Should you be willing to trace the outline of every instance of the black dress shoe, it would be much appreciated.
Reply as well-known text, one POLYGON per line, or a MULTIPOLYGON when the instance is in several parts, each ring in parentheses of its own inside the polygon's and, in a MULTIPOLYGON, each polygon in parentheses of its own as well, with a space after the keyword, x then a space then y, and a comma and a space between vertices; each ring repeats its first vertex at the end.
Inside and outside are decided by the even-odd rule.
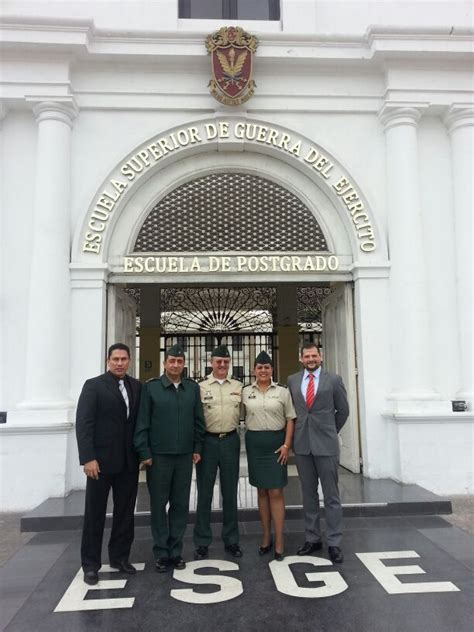
POLYGON ((171 559, 172 565, 173 563, 174 568, 180 570, 185 569, 186 565, 182 557, 180 556, 176 556, 171 559))
POLYGON ((194 559, 197 560, 202 560, 207 558, 208 556, 208 547, 206 546, 197 546, 195 550, 194 555, 194 559))
POLYGON ((170 567, 171 562, 169 558, 165 557, 162 557, 155 561, 155 571, 161 573, 167 572, 170 567))
POLYGON ((259 546, 259 547, 258 551, 261 556, 266 554, 272 549, 273 545, 272 539, 269 544, 266 546, 259 546))
POLYGON ((275 552, 274 559, 277 561, 283 561, 284 557, 284 552, 279 552, 275 550, 275 552))
POLYGON ((229 553, 234 557, 239 558, 243 556, 243 553, 241 548, 239 544, 238 543, 234 543, 234 544, 225 545, 225 551, 229 553))
POLYGON ((334 546, 329 546, 328 549, 329 556, 332 562, 335 563, 341 563, 345 560, 344 559, 343 553, 340 547, 334 546))
POLYGON ((136 568, 126 560, 121 560, 123 561, 111 562, 110 564, 111 568, 117 569, 121 572, 129 574, 135 574, 136 572, 136 568))
POLYGON ((89 585, 96 585, 98 582, 98 573, 95 571, 85 571, 84 574, 84 582, 89 585))
POLYGON ((316 551, 318 551, 322 549, 322 542, 305 542, 297 551, 297 555, 302 556, 309 555, 316 551))

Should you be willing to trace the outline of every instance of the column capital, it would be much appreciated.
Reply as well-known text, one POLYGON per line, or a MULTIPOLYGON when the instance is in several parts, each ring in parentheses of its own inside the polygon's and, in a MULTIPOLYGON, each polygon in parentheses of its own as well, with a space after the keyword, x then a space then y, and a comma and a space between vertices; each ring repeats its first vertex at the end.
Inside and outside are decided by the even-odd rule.
POLYGON ((474 126, 474 104, 455 104, 451 105, 444 116, 443 120, 449 132, 450 133, 462 127, 470 127, 474 126))
POLYGON ((44 100, 30 99, 26 100, 33 102, 33 112, 38 123, 48 120, 55 120, 67 124, 70 128, 79 111, 74 99, 70 98, 66 100, 48 100, 46 97, 44 100))
POLYGON ((110 272, 108 264, 93 264, 71 263, 69 267, 70 271, 71 287, 74 288, 100 288, 107 282, 110 272))
POLYGON ((380 120, 384 126, 385 130, 401 125, 417 127, 419 121, 423 113, 428 109, 428 105, 423 103, 395 103, 385 102, 378 114, 380 120))

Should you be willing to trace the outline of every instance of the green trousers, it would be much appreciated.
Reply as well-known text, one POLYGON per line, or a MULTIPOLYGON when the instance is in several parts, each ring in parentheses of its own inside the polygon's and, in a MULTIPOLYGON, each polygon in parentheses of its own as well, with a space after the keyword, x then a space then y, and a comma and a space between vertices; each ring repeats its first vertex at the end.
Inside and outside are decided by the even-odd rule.
POLYGON ((189 510, 190 489, 192 473, 192 454, 173 455, 153 454, 152 466, 147 468, 147 483, 150 496, 151 510, 151 527, 154 544, 153 551, 155 559, 166 557, 172 558, 181 555, 183 546, 183 540, 186 528, 189 510), (166 507, 169 501, 169 509, 167 514, 166 507))
POLYGON ((221 439, 215 436, 207 434, 205 438, 202 455, 202 460, 196 465, 196 473, 198 497, 194 535, 194 542, 196 546, 209 546, 212 540, 212 535, 210 523, 213 492, 218 468, 219 470, 223 509, 222 539, 225 545, 239 543, 237 499, 237 492, 239 477, 240 438, 237 431, 221 439))

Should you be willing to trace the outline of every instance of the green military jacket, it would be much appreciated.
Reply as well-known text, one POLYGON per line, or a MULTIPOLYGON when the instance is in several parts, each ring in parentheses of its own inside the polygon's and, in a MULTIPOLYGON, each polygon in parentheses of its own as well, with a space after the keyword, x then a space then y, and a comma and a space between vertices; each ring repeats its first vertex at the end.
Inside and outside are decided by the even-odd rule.
POLYGON ((143 385, 134 436, 134 446, 141 461, 151 458, 153 454, 172 454, 201 453, 205 432, 205 422, 198 383, 184 377, 177 388, 164 373, 161 377, 150 380, 143 385))

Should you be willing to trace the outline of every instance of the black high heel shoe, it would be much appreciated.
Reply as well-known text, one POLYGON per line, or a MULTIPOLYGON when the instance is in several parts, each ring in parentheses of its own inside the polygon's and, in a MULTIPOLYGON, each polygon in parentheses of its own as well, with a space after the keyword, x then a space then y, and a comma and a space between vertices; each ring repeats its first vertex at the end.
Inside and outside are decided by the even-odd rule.
POLYGON ((259 546, 259 547, 258 551, 261 556, 266 554, 271 551, 271 550, 273 546, 273 542, 271 539, 269 545, 265 546, 259 546))
POLYGON ((279 552, 275 550, 274 559, 277 561, 283 561, 284 557, 285 557, 284 552, 279 552))

